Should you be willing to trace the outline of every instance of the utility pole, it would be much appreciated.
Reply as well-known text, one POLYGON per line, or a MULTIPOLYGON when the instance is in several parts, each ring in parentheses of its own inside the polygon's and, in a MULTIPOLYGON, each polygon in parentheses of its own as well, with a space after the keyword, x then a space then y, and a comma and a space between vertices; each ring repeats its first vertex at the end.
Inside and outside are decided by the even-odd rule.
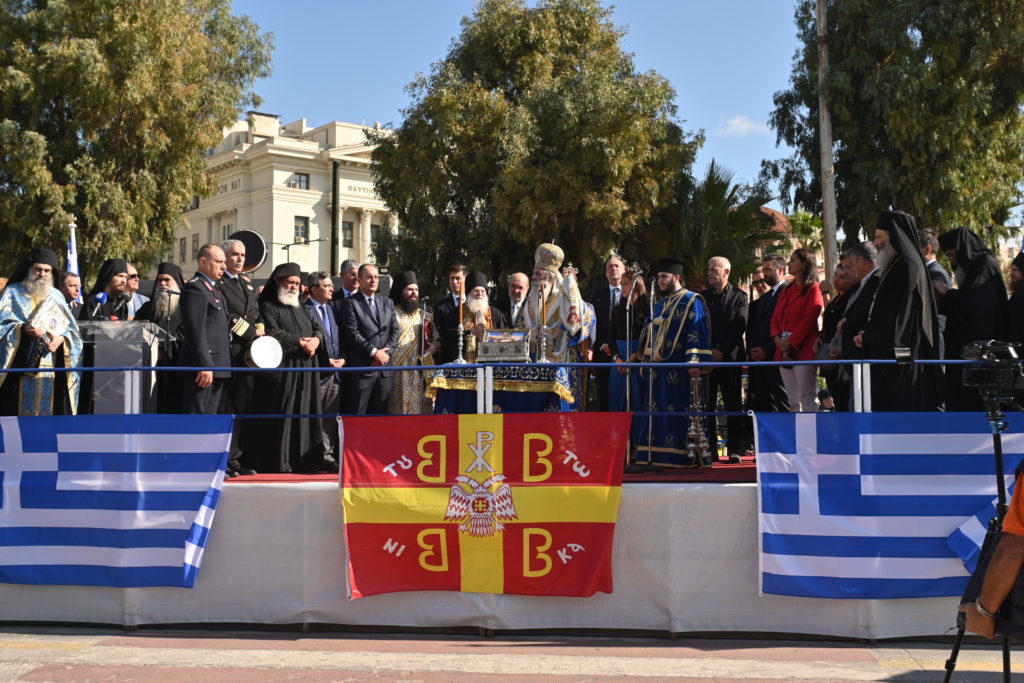
POLYGON ((828 69, 828 57, 826 29, 826 0, 816 0, 817 36, 818 52, 820 155, 822 197, 824 249, 825 253, 825 278, 832 279, 838 260, 836 215, 835 198, 835 172, 832 151, 833 145, 830 115, 824 92, 824 83, 828 69))

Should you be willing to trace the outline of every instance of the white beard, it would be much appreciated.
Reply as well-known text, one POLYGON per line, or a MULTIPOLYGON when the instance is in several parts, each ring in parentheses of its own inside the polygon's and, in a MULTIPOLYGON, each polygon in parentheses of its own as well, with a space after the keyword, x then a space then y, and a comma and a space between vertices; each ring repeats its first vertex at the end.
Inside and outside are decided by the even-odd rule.
POLYGON ((162 320, 168 319, 176 313, 180 304, 180 291, 176 286, 173 287, 158 287, 153 303, 153 315, 155 319, 162 320))
POLYGON ((878 266, 881 273, 884 273, 896 258, 898 254, 891 243, 887 243, 885 246, 878 250, 876 260, 878 266))
POLYGON ((37 305, 46 299, 52 288, 52 276, 45 275, 37 278, 31 276, 24 281, 25 288, 33 303, 37 305))
POLYGON ((279 302, 284 305, 297 308, 300 305, 298 292, 290 292, 284 287, 278 287, 277 297, 279 302))
POLYGON ((479 316, 485 314, 489 308, 489 302, 488 298, 478 299, 469 298, 467 302, 467 306, 471 313, 473 313, 479 316))
POLYGON ((540 320, 541 303, 538 299, 542 296, 547 305, 547 310, 548 318, 551 319, 553 306, 551 304, 551 299, 560 292, 560 288, 557 283, 552 279, 545 279, 541 285, 535 281, 531 284, 525 307, 528 319, 535 324, 540 320), (543 291, 543 295, 538 296, 537 291, 543 291))

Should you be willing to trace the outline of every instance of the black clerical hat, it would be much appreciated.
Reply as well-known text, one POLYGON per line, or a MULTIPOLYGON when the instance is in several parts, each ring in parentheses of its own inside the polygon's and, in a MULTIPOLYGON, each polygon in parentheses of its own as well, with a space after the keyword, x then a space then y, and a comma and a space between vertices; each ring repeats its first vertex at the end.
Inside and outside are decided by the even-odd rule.
POLYGON ((483 287, 486 289, 488 281, 487 277, 483 272, 475 271, 469 274, 466 279, 466 283, 465 287, 467 292, 476 287, 483 287))
POLYGON ((681 276, 684 274, 682 261, 674 258, 662 258, 657 261, 655 268, 655 272, 659 273, 663 272, 681 276))

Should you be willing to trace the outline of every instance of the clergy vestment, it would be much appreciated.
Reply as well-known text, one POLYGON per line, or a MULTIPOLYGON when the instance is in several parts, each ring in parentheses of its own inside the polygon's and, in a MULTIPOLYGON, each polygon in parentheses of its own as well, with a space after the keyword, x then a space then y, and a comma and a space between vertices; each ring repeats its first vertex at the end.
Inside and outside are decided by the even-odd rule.
MULTIPOLYGON (((391 366, 412 366, 432 364, 429 357, 423 358, 420 353, 423 324, 423 311, 418 307, 410 314, 396 304, 395 313, 399 331, 398 341, 391 353, 391 366)), ((432 414, 432 403, 425 395, 424 375, 419 371, 405 371, 397 373, 393 379, 389 401, 389 413, 411 415, 432 414)), ((428 339, 422 347, 430 346, 428 339)))
POLYGON ((29 373, 0 373, 0 413, 7 415, 31 415, 76 414, 78 407, 80 377, 78 372, 47 373, 46 368, 61 367, 75 367, 80 365, 83 346, 77 325, 60 291, 52 288, 47 296, 66 317, 67 328, 63 333, 64 345, 52 353, 42 345, 42 340, 31 338, 24 332, 24 325, 38 308, 29 295, 23 282, 14 282, 6 287, 0 297, 0 363, 4 369, 16 367, 38 367, 40 371, 29 373))
MULTIPOLYGON (((931 281, 918 245, 918 235, 914 218, 902 212, 882 211, 878 227, 889 232, 889 239, 898 256, 884 268, 880 267, 878 283, 873 295, 862 339, 864 357, 868 359, 895 359, 905 353, 915 360, 938 360, 938 322, 931 281)), ((907 363, 894 365, 874 365, 871 369, 871 411, 929 411, 938 409, 942 402, 944 380, 939 366, 907 363)))
MULTIPOLYGON (((322 413, 318 372, 266 372, 257 374, 253 408, 255 413, 280 414, 286 417, 250 419, 247 424, 255 423, 245 441, 246 464, 262 472, 290 472, 313 471, 322 466, 325 454, 320 421, 316 418, 286 416, 291 415, 316 415, 322 413)), ((312 319, 305 306, 288 306, 270 297, 260 300, 259 307, 267 335, 273 336, 282 345, 283 357, 280 368, 305 368, 318 367, 316 355, 309 357, 299 346, 300 338, 318 337, 324 345, 323 328, 312 319)))
MULTIPOLYGON (((690 390, 691 380, 686 367, 665 368, 655 365, 653 371, 653 403, 648 395, 652 369, 643 369, 641 411, 681 413, 667 416, 637 416, 640 420, 636 457, 636 461, 668 467, 693 467, 702 464, 693 461, 687 447, 688 416, 682 414, 690 409, 691 401, 690 390)), ((664 363, 685 363, 708 362, 712 361, 710 319, 704 300, 697 293, 682 289, 657 302, 654 309, 654 316, 642 333, 640 343, 645 362, 664 363)), ((707 430, 706 418, 701 418, 703 429, 707 430)))

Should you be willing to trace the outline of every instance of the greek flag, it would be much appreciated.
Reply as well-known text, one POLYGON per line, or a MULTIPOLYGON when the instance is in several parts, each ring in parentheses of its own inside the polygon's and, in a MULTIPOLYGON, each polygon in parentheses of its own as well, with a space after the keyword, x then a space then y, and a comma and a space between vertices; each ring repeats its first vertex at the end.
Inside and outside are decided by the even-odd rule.
POLYGON ((14 418, 0 419, 0 582, 60 585, 92 585, 126 587, 159 586, 192 587, 195 582, 221 490, 234 418, 229 415, 195 416, 147 415, 93 415, 14 418))
MULTIPOLYGON (((873 413, 757 414, 757 461, 759 492, 760 572, 761 592, 802 597, 886 599, 961 595, 970 572, 965 563, 985 534, 969 537, 961 527, 970 528, 991 511, 996 489, 992 434, 987 418, 980 413, 873 413)), ((1002 437, 1007 485, 1012 484, 1012 473, 1024 455, 1024 414, 1009 414, 1009 429, 1002 437)))

